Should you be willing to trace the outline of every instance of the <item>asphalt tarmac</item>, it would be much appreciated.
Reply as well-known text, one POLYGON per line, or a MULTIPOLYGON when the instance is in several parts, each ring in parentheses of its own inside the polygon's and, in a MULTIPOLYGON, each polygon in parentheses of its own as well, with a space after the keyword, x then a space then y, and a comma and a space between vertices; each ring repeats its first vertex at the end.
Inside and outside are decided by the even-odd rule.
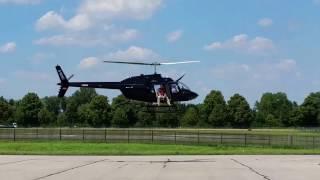
POLYGON ((231 156, 226 156, 0 156, 0 180, 98 180, 102 179, 115 180, 213 180, 261 180, 320 180, 320 156, 231 156))

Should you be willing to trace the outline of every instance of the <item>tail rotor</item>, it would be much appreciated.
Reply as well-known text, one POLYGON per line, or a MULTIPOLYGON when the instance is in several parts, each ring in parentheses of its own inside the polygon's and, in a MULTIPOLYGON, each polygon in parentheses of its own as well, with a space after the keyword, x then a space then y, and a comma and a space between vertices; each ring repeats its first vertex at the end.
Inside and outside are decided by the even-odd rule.
POLYGON ((62 69, 58 64, 56 67, 56 68, 58 75, 60 79, 60 83, 57 84, 60 86, 59 94, 58 92, 58 97, 64 97, 64 96, 68 89, 69 85, 69 80, 75 75, 73 75, 68 78, 67 79, 62 69))

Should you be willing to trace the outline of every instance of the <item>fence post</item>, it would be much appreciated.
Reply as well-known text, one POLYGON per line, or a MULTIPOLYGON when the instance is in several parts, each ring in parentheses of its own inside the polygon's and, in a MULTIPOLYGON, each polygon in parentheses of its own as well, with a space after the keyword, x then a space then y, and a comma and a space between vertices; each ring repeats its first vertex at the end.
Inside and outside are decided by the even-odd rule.
POLYGON ((177 133, 175 129, 174 134, 174 139, 175 145, 177 143, 176 139, 176 135, 177 133))
POLYGON ((246 147, 247 145, 247 134, 244 134, 244 140, 245 142, 244 143, 246 147))
POLYGON ((107 141, 107 129, 105 128, 104 135, 104 139, 106 143, 107 141))
POLYGON ((268 145, 271 146, 271 135, 269 135, 268 138, 268 145))
POLYGON ((82 139, 84 142, 85 138, 85 132, 83 131, 85 131, 83 127, 82 132, 82 139))
POLYGON ((38 139, 39 138, 38 133, 38 128, 36 128, 36 139, 38 139))
POLYGON ((60 126, 59 133, 59 139, 61 142, 62 138, 62 133, 61 128, 60 126))
POLYGON ((315 136, 313 136, 313 149, 315 149, 315 136))
POLYGON ((224 143, 223 142, 223 134, 220 134, 220 144, 224 143))
POLYGON ((15 142, 16 140, 16 128, 13 129, 14 134, 13 138, 15 142))
POLYGON ((197 143, 200 144, 200 130, 198 130, 197 143))
POLYGON ((154 141, 154 130, 152 129, 151 131, 152 143, 153 145, 154 141))
POLYGON ((288 143, 291 147, 293 144, 293 140, 291 139, 293 139, 292 136, 293 135, 288 135, 288 143))
POLYGON ((127 133, 128 139, 127 137, 127 142, 130 143, 130 129, 128 129, 127 133))

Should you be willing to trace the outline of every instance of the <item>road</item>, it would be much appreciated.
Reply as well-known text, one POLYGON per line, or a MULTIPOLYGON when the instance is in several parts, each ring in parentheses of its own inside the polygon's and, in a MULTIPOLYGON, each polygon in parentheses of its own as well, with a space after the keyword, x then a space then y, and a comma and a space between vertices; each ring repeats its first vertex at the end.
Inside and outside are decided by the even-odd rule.
POLYGON ((114 180, 198 180, 235 180, 301 180, 305 179, 312 180, 318 180, 320 177, 320 156, 120 156, 25 156, 0 156, 0 179, 7 180, 89 180, 107 179, 114 180))

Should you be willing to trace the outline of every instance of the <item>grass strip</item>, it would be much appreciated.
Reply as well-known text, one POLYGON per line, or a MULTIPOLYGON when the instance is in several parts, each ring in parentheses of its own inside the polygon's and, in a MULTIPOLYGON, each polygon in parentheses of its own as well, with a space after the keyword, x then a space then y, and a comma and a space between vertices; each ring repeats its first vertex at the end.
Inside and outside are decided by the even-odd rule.
POLYGON ((320 154, 320 149, 307 149, 283 147, 258 147, 250 146, 246 147, 232 146, 223 146, 219 145, 215 146, 208 146, 200 145, 202 146, 184 145, 169 145, 147 144, 126 144, 116 143, 114 144, 98 143, 64 142, 21 142, 0 142, 0 154, 5 155, 311 155, 320 154))

